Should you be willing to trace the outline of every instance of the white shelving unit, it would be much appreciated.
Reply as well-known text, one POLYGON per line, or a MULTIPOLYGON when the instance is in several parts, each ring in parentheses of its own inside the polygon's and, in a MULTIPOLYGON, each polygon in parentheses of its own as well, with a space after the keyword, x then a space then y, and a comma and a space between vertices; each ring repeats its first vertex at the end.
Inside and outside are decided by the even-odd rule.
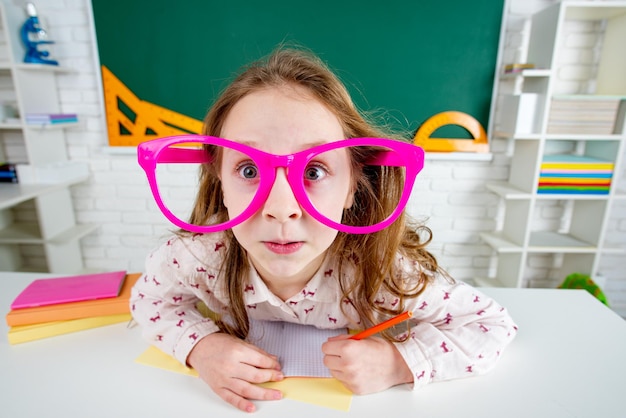
POLYGON ((626 100, 626 55, 623 50, 626 39, 626 2, 562 2, 551 6, 533 15, 527 53, 527 62, 535 64, 536 69, 529 69, 516 74, 502 76, 514 79, 516 94, 509 102, 515 104, 509 107, 503 106, 495 135, 511 140, 511 164, 508 182, 488 184, 488 188, 502 199, 504 214, 501 224, 495 232, 482 234, 483 240, 493 248, 496 260, 494 277, 476 279, 478 284, 488 286, 523 287, 532 279, 533 267, 529 261, 536 255, 552 261, 548 269, 553 277, 544 278, 560 282, 569 274, 577 272, 596 277, 601 255, 626 252, 624 248, 612 248, 606 245, 605 238, 611 206, 618 199, 626 199, 625 184, 618 184, 626 137, 626 125, 623 119, 615 124, 611 132, 582 132, 574 127, 571 132, 554 134, 550 119, 551 105, 560 92, 556 88, 559 54, 564 41, 566 24, 575 22, 583 24, 595 21, 600 29, 601 47, 597 56, 597 77, 580 93, 580 99, 591 100, 600 96, 626 100), (613 177, 609 193, 599 195, 538 193, 541 164, 545 156, 551 154, 571 154, 597 158, 614 164, 613 177), (547 222, 539 214, 543 209, 559 213, 552 222, 547 222), (532 98, 530 107, 524 108, 523 95, 532 98), (520 118, 526 122, 520 126, 520 118))
MULTIPOLYGON (((96 229, 94 225, 80 225, 76 223, 69 186, 88 180, 86 173, 72 177, 59 179, 55 182, 38 184, 14 184, 0 183, 0 271, 37 271, 68 274, 84 270, 79 240, 96 229)), ((20 28, 26 18, 25 5, 2 0, 0 6, 0 102, 14 104, 21 118, 8 121, 0 121, 0 161, 18 164, 27 164, 33 168, 49 170, 53 167, 71 167, 66 151, 65 132, 73 124, 63 124, 52 126, 33 126, 25 124, 24 115, 28 113, 61 113, 56 75, 70 70, 58 66, 23 63, 24 50, 20 37, 20 28)))

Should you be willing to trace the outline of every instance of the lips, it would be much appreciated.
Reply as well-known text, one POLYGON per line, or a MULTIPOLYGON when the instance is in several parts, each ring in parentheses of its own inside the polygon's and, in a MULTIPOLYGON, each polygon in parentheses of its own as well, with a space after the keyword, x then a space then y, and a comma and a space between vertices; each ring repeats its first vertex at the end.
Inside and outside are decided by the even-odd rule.
POLYGON ((276 242, 265 241, 263 242, 267 249, 277 254, 289 254, 294 253, 302 247, 304 243, 300 241, 298 242, 288 242, 284 243, 276 242))

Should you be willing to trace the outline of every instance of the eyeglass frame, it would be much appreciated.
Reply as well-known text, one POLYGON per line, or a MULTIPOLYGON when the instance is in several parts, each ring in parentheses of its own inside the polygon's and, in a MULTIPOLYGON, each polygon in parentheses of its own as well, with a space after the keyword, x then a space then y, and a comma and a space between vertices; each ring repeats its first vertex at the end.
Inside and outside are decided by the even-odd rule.
POLYGON ((341 232, 356 234, 363 234, 376 232, 385 228, 395 221, 406 207, 416 178, 424 164, 424 150, 415 144, 384 138, 352 138, 321 144, 292 154, 280 155, 272 154, 241 143, 213 136, 189 134, 164 137, 140 143, 137 148, 138 163, 146 174, 152 194, 160 210, 170 222, 183 229, 195 233, 208 233, 219 232, 236 226, 253 216, 267 200, 276 179, 277 168, 285 168, 287 179, 293 194, 300 206, 315 219, 325 225, 341 232), (381 222, 367 226, 346 225, 332 221, 317 211, 306 194, 303 177, 307 165, 317 155, 335 149, 352 147, 355 146, 385 147, 391 151, 384 151, 367 165, 374 165, 404 167, 405 184, 398 204, 393 212, 381 222), (226 147, 244 154, 251 158, 259 170, 260 176, 259 187, 247 208, 234 218, 217 225, 194 225, 181 220, 170 211, 162 200, 156 178, 157 163, 211 163, 210 155, 202 148, 170 147, 174 145, 190 142, 226 147))

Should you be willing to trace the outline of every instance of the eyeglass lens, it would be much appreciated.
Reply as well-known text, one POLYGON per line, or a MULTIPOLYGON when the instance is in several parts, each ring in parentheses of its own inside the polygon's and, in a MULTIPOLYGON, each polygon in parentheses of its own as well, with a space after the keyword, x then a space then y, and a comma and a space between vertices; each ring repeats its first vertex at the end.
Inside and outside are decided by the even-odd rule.
POLYGON ((198 158, 189 158, 184 162, 168 158, 158 158, 155 173, 158 192, 165 207, 176 217, 184 222, 189 222, 192 208, 198 195, 208 206, 206 216, 196 218, 195 225, 218 225, 240 215, 253 204, 258 205, 250 216, 257 212, 270 199, 284 199, 279 203, 289 204, 285 199, 292 199, 314 218, 322 217, 343 225, 358 226, 371 226, 386 220, 397 207, 404 190, 405 170, 397 151, 383 146, 362 145, 341 147, 318 153, 305 164, 294 164, 287 168, 264 167, 264 160, 228 147, 189 142, 183 145, 175 144, 160 155, 166 155, 183 149, 198 158), (219 176, 219 181, 203 182, 199 175, 203 164, 208 177, 219 176), (226 206, 228 212, 220 214, 220 208, 226 206), (288 172, 294 184, 290 184, 286 177, 288 172), (274 177, 273 185, 264 185, 274 177), (259 194, 265 195, 265 199, 261 200, 259 194))

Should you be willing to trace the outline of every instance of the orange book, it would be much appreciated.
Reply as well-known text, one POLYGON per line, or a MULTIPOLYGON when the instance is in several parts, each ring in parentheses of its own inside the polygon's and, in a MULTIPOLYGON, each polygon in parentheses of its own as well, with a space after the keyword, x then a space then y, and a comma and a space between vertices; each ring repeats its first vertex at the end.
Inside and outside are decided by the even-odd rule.
POLYGON ((131 289, 141 275, 141 273, 136 273, 132 274, 127 274, 118 297, 67 303, 10 310, 6 317, 6 321, 9 327, 42 323, 56 321, 61 321, 99 316, 123 314, 130 312, 129 303, 131 289))

